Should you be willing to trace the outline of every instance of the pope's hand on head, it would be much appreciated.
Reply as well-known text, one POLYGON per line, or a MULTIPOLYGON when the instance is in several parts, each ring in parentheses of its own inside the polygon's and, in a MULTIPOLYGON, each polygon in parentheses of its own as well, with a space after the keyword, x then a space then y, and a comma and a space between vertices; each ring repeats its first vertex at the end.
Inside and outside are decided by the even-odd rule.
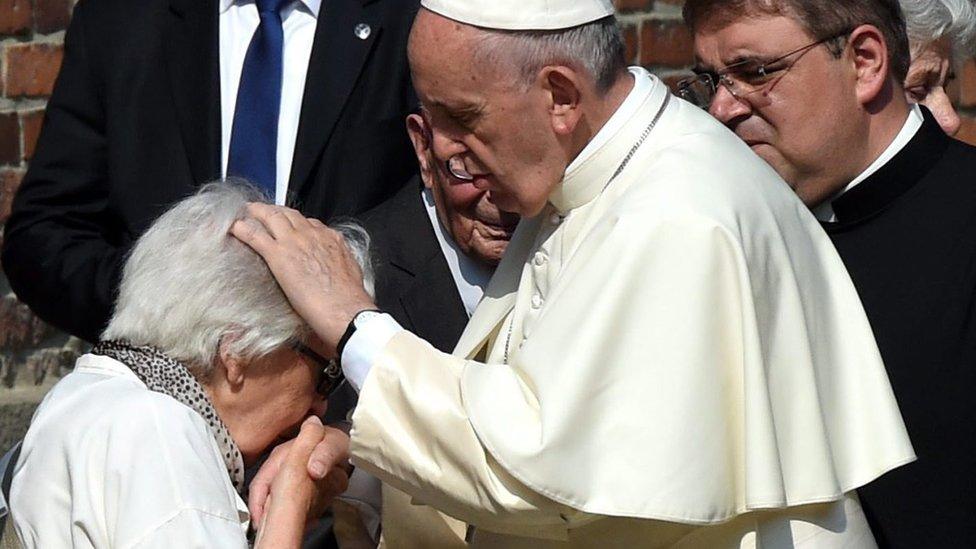
POLYGON ((286 480, 282 475, 286 470, 291 477, 298 476, 296 466, 315 484, 315 493, 311 496, 309 518, 319 517, 335 497, 344 492, 347 487, 351 468, 348 462, 349 454, 349 437, 345 430, 329 426, 324 426, 321 437, 308 444, 310 439, 306 438, 301 450, 296 453, 294 447, 299 439, 294 439, 278 446, 273 450, 252 481, 249 487, 248 505, 253 524, 261 524, 274 493, 278 490, 288 490, 286 480))
POLYGON ((258 253, 266 262, 295 310, 312 328, 329 348, 333 350, 356 312, 376 307, 364 288, 361 270, 340 233, 329 228, 319 220, 307 218, 293 209, 265 204, 253 203, 248 205, 246 217, 231 226, 231 233, 258 253))

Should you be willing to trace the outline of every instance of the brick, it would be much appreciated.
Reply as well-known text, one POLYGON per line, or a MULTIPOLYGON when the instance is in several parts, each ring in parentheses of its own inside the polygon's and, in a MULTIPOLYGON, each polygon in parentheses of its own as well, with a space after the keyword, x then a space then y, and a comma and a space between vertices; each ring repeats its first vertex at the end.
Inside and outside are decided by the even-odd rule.
POLYGON ((628 25, 623 27, 622 31, 625 45, 625 53, 628 65, 638 62, 637 58, 639 42, 638 41, 638 27, 634 25, 628 25))
POLYGON ((962 107, 976 107, 976 61, 969 59, 963 66, 958 73, 957 84, 959 88, 959 92, 958 105, 962 107))
POLYGON ((0 0, 0 34, 21 34, 27 32, 30 27, 32 11, 30 0, 0 0))
POLYGON ((4 51, 5 78, 4 85, 4 95, 8 97, 18 97, 25 96, 34 97, 50 95, 63 58, 63 46, 52 44, 9 44, 4 51))
POLYGON ((647 66, 685 67, 693 64, 693 44, 691 35, 687 28, 679 21, 646 21, 641 25, 640 53, 640 64, 647 66))
POLYGON ((20 143, 20 131, 19 124, 16 113, 12 112, 0 113, 0 164, 10 164, 19 163, 21 158, 20 143))
POLYGON ((71 0, 35 0, 34 9, 34 20, 35 30, 40 33, 50 33, 66 29, 70 20, 72 5, 71 0))
POLYGON ((617 10, 621 12, 632 11, 647 11, 653 8, 653 0, 614 0, 614 4, 617 10))
POLYGON ((33 156, 43 120, 44 114, 44 109, 29 111, 20 113, 21 128, 23 139, 23 160, 30 160, 33 156))
POLYGON ((0 348, 11 350, 17 350, 32 346, 36 346, 43 341, 46 336, 52 333, 51 328, 32 313, 27 306, 12 297, 8 296, 0 299, 0 348))
POLYGON ((13 168, 0 169, 0 224, 5 224, 10 215, 12 200, 22 180, 24 174, 24 170, 13 168))

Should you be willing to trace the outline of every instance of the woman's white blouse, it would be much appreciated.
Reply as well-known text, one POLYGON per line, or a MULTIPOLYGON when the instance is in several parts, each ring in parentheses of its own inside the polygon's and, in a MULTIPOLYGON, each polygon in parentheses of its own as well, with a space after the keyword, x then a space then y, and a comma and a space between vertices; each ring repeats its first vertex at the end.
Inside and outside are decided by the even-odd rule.
POLYGON ((168 396, 150 391, 126 366, 110 358, 88 354, 78 359, 75 370, 52 388, 35 413, 16 467, 11 489, 11 514, 17 534, 27 548, 247 548, 246 535, 249 519, 246 505, 234 490, 215 441, 202 416, 168 396))

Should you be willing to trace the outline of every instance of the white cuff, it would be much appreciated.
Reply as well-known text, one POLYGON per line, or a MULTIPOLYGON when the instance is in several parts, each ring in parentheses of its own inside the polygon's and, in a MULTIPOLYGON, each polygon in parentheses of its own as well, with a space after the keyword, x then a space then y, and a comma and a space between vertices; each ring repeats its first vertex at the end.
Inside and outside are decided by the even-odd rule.
POLYGON ((392 337, 404 329, 388 313, 367 319, 361 323, 345 345, 341 358, 342 369, 345 377, 358 393, 361 389, 377 355, 388 343, 392 337))

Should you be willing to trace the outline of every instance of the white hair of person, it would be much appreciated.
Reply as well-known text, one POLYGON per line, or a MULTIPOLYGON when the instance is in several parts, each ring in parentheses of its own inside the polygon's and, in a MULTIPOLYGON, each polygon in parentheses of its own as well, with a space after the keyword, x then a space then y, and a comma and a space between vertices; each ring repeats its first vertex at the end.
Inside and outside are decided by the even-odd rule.
POLYGON ((526 30, 513 31, 479 28, 481 32, 474 50, 476 59, 489 66, 506 66, 516 71, 516 84, 523 90, 529 88, 542 68, 551 65, 562 65, 585 70, 594 80, 599 93, 607 92, 621 72, 626 71, 625 48, 621 30, 614 15, 571 28, 556 30, 526 30))
POLYGON ((956 62, 960 62, 971 55, 976 47, 976 7, 971 0, 899 0, 905 18, 913 55, 933 42, 944 37, 951 44, 956 62))
MULTIPOLYGON (((220 342, 225 340, 231 354, 249 362, 294 342, 307 340, 311 330, 293 309, 263 259, 250 248, 229 234, 230 225, 243 217, 247 202, 266 202, 261 192, 243 180, 208 183, 194 195, 179 202, 157 219, 137 241, 126 262, 112 319, 102 335, 103 339, 124 339, 135 345, 150 345, 191 367, 196 375, 205 380, 211 373, 220 342)), ((364 229, 350 222, 334 227, 343 234, 364 274, 364 287, 373 295, 373 275, 368 252, 369 238, 364 229)))

